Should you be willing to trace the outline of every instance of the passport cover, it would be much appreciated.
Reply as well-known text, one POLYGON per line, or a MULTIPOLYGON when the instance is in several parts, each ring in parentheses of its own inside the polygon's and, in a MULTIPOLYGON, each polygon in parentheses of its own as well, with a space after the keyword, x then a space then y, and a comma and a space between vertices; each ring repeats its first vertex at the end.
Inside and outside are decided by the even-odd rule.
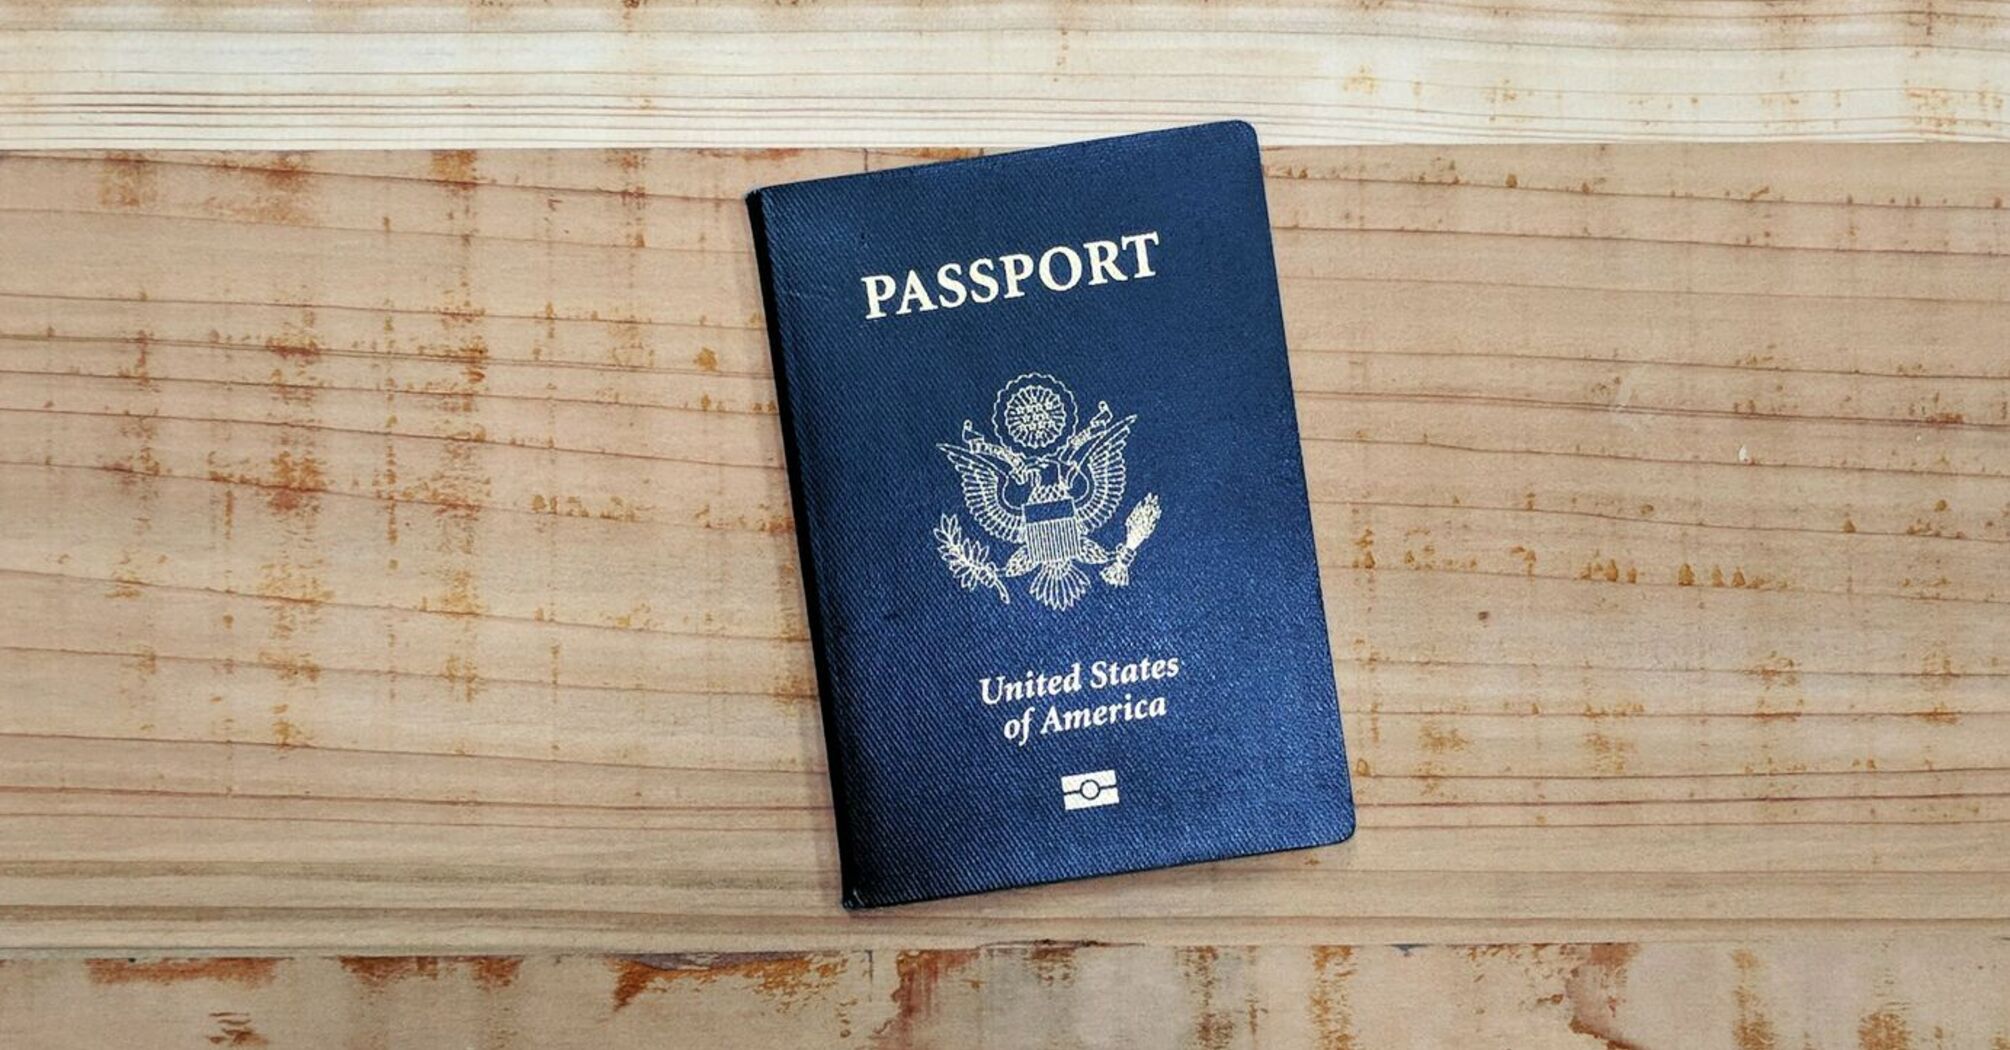
POLYGON ((1353 814, 1255 135, 1246 123, 1224 123, 770 187, 748 196, 773 350, 836 813, 845 907, 864 907, 1337 842, 1353 833, 1353 814))

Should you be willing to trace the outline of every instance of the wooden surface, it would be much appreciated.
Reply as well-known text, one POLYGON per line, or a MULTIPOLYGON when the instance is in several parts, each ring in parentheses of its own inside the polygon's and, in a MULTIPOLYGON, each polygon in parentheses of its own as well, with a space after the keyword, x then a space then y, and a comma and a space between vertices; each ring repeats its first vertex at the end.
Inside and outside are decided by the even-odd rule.
POLYGON ((1506 1047, 1515 1050, 1999 1050, 2010 1045, 2010 943, 1895 941, 1388 947, 1094 946, 1049 942, 954 950, 608 957, 107 959, 20 961, 0 969, 0 1043, 12 1047, 442 1047, 611 1050, 647 1047, 987 1047, 1385 1050, 1506 1047))
POLYGON ((1903 2, 1696 0, 1463 3, 1440 0, 1376 0, 1326 5, 1247 0, 1088 4, 887 1, 879 4, 498 0, 140 0, 122 3, 0 0, 0 147, 199 148, 1032 144, 1223 117, 1251 118, 1272 145, 1366 142, 1808 139, 2004 139, 2010 14, 1985 0, 1903 2))
POLYGON ((2009 1037, 2010 827, 2010 293, 2002 148, 1979 146, 1274 149, 1268 186, 1362 831, 1346 846, 852 915, 842 913, 786 488, 740 192, 755 184, 915 159, 860 151, 6 156, 0 163, 0 944, 12 953, 661 952, 638 964, 581 955, 486 963, 286 961, 212 971, 187 963, 17 959, 0 965, 0 1038, 156 1018, 189 1038, 242 1014, 281 1046, 349 1001, 352 1042, 416 1017, 445 1031, 487 1002, 521 1045, 563 1045, 551 1025, 632 1042, 666 1022, 916 1043, 999 1030, 969 988, 1049 987, 1051 952, 1078 954, 1083 984, 1027 1004, 1029 1026, 1167 1025, 1196 1045, 1407 1045, 1394 1032, 1426 988, 1450 1026, 1497 1023, 1540 1046, 1984 1046, 2009 1037), (1669 1042, 1680 1014, 1712 1040, 1669 1042))

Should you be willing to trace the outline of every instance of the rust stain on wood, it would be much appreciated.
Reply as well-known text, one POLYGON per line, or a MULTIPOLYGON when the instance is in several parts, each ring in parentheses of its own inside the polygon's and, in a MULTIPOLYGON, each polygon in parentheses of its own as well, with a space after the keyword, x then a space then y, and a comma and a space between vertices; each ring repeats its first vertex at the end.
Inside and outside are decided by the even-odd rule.
POLYGON ((1886 1006, 1865 1015, 1858 1025, 1859 1050, 1911 1050, 1913 1045, 1910 1027, 1906 1020, 1894 1007, 1886 1006))
POLYGON ((492 991, 507 987, 515 982, 523 967, 524 959, 520 956, 344 956, 337 960, 341 967, 363 986, 372 990, 382 990, 396 983, 414 980, 436 981, 445 974, 464 973, 480 989, 492 991))
MULTIPOLYGON (((271 728, 273 746, 283 749, 305 746, 310 743, 308 735, 296 724, 285 716, 290 709, 290 704, 277 704, 272 706, 273 718, 271 728)), ((318 677, 319 672, 317 667, 312 670, 312 677, 318 677)))
POLYGON ((268 507, 279 515, 317 511, 321 494, 328 490, 324 464, 312 450, 282 449, 270 458, 268 473, 256 483, 265 490, 268 507))
POLYGON ((1175 953, 1186 985, 1187 1003, 1192 1019, 1192 1043, 1204 1050, 1225 1050, 1235 1042, 1238 1030, 1236 1015, 1228 1001, 1220 968, 1223 949, 1213 946, 1178 948, 1175 953))
POLYGON ((283 360, 299 363, 312 363, 318 361, 323 349, 319 342, 311 335, 300 333, 268 336, 264 343, 265 348, 283 360))
POLYGON ((923 1025, 935 1013, 938 987, 947 974, 969 968, 980 958, 976 949, 900 951, 895 955, 896 985, 891 995, 894 1013, 874 1034, 874 1046, 903 1049, 915 1045, 923 1025))
POLYGON ((1732 1035, 1740 1050, 1776 1050, 1777 1042, 1775 1029, 1767 1014, 1757 985, 1761 964, 1754 951, 1742 948, 1733 952, 1732 957, 1737 974, 1734 996, 1736 1018, 1732 1035))
POLYGON ((217 1026, 217 1032, 205 1038, 212 1045, 226 1047, 260 1047, 269 1045, 269 1040, 255 1029, 248 1014, 229 1011, 214 1011, 208 1016, 217 1026))
POLYGON ((272 958, 218 957, 214 958, 168 958, 141 960, 89 959, 84 962, 90 978, 96 984, 121 984, 140 983, 169 985, 192 981, 213 981, 251 987, 270 985, 274 979, 283 960, 272 958))
POLYGON ((429 160, 429 173, 432 179, 450 186, 463 188, 474 186, 478 182, 476 173, 477 153, 471 150, 439 150, 432 153, 429 160))
POLYGON ((705 985, 724 978, 739 979, 779 1006, 792 1006, 804 997, 827 989, 835 978, 845 971, 847 964, 842 956, 796 953, 691 953, 617 958, 607 961, 614 974, 611 1005, 616 1012, 628 1007, 643 992, 655 986, 682 983, 705 985))
POLYGON ((1442 754, 1466 751, 1471 743, 1457 727, 1447 727, 1439 723, 1425 722, 1419 726, 1419 743, 1423 750, 1432 754, 1442 754))
POLYGON ((1571 1009, 1569 1031, 1599 1039, 1608 1050, 1644 1050, 1619 1034, 1618 1019, 1628 993, 1628 967, 1641 951, 1636 943, 1602 943, 1570 949, 1581 954, 1581 960, 1565 977, 1564 995, 1571 1009))
POLYGON ((214 191, 200 202, 201 210, 211 215, 263 224, 306 226, 316 222, 317 217, 312 207, 312 176, 301 153, 285 153, 267 159, 247 161, 226 161, 217 165, 219 174, 214 191))
POLYGON ((1623 775, 1628 770, 1630 763, 1638 748, 1634 742, 1623 737, 1600 731, 1593 731, 1582 734, 1583 745, 1591 753, 1593 768, 1601 773, 1614 776, 1623 775))
POLYGON ((1353 964, 1354 950, 1351 946, 1327 945, 1313 948, 1314 989, 1309 1001, 1321 1050, 1359 1050, 1354 1030, 1353 1011, 1349 983, 1355 972, 1353 964))
POLYGON ((1040 940, 1028 946, 1026 956, 1028 965, 1036 978, 1046 985, 1070 985, 1075 980, 1077 969, 1077 954, 1085 945, 1080 943, 1049 940, 1040 940))
POLYGON ((416 978, 436 979, 440 971, 440 960, 435 956, 345 956, 338 960, 339 964, 362 984, 373 989, 381 989, 397 982, 416 978))
POLYGON ((141 209, 153 206, 158 199, 157 172, 147 157, 137 154, 113 154, 103 159, 103 170, 99 177, 98 202, 105 207, 119 209, 141 209))
POLYGON ((488 991, 508 987, 516 981, 522 969, 523 957, 486 956, 468 958, 463 962, 477 985, 488 991))

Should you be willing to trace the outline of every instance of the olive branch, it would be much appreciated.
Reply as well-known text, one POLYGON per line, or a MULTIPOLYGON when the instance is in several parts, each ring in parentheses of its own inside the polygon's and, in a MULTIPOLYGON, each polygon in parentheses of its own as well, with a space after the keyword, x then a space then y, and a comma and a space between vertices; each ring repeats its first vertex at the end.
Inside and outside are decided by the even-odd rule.
POLYGON ((974 591, 980 584, 994 589, 1003 603, 1010 604, 1009 593, 1001 579, 997 567, 990 562, 988 549, 983 543, 963 537, 958 519, 952 515, 943 515, 933 532, 936 539, 938 552, 963 590, 974 591))

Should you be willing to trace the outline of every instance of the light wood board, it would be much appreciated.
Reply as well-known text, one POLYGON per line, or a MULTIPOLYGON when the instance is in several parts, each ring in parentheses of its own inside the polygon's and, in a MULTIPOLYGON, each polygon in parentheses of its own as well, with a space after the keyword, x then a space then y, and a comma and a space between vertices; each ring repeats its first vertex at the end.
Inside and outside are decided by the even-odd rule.
POLYGON ((816 702, 742 193, 752 185, 916 159, 860 151, 8 156, 0 166, 0 945, 45 951, 798 951, 951 948, 1049 938, 1163 945, 1659 941, 1909 935, 1999 947, 2010 922, 2010 411, 2004 150, 1983 145, 1271 150, 1269 194, 1362 831, 1339 847, 858 914, 841 913, 816 702))
POLYGON ((1694 0, 1469 3, 1421 0, 1318 4, 1260 1, 1081 4, 954 2, 815 3, 439 0, 142 0, 120 3, 3 0, 0 16, 0 145, 27 148, 207 148, 1033 144, 1226 117, 1253 119, 1271 145, 1369 142, 2004 139, 2010 15, 1984 0, 1901 2, 1694 0))
POLYGON ((637 957, 173 958, 16 961, 0 967, 0 1042, 22 1047, 441 1047, 620 1050, 645 1047, 976 1047, 1390 1050, 1511 1046, 1515 1050, 1999 1050, 2010 1045, 2010 944, 1903 938, 1893 941, 1386 947, 1102 946, 1044 942, 967 949, 650 955, 637 957))

